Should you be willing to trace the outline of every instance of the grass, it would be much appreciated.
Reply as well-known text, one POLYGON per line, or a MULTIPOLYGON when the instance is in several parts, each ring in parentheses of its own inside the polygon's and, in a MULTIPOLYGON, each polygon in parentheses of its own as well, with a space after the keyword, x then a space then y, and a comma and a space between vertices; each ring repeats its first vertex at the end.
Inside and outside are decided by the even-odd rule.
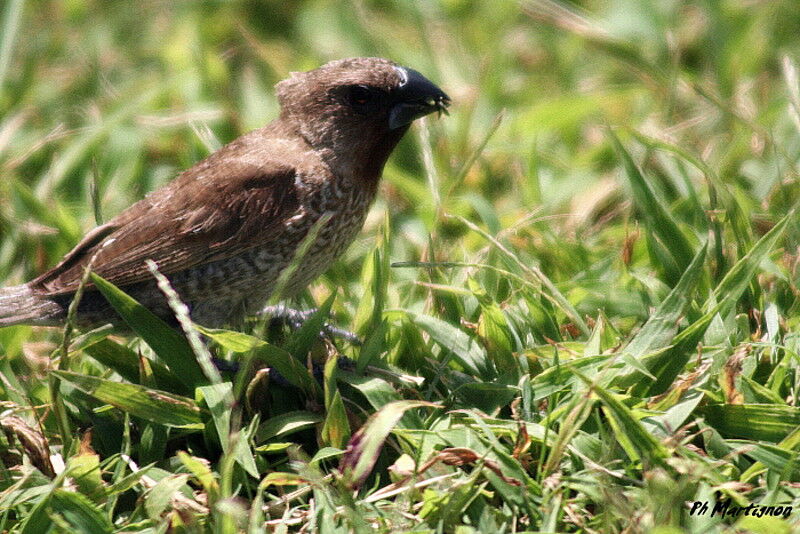
POLYGON ((800 146, 800 11, 794 2, 567 2, 366 1, 114 3, 9 0, 0 13, 0 277, 6 285, 24 282, 58 261, 97 221, 107 219, 229 140, 272 119, 278 111, 271 86, 291 72, 349 55, 380 55, 415 68, 442 86, 454 100, 450 117, 426 119, 407 136, 386 167, 379 199, 356 243, 299 301, 322 309, 298 332, 262 328, 256 322, 240 332, 185 327, 210 338, 214 354, 243 363, 240 373, 217 372, 200 346, 165 327, 112 286, 94 279, 137 334, 20 327, 0 329, 0 531, 19 532, 609 532, 793 532, 800 529, 799 409, 798 150, 800 146), (315 333, 329 311, 335 322, 359 332, 364 345, 319 343, 315 333))

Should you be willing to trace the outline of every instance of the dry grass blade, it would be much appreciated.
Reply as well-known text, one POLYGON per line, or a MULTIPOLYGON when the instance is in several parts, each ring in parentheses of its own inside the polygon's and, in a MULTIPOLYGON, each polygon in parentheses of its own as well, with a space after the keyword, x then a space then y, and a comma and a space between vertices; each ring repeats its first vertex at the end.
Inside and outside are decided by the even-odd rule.
POLYGON ((42 432, 32 428, 22 418, 15 416, 5 416, 0 419, 0 428, 5 432, 8 437, 14 436, 19 442, 33 465, 49 478, 55 478, 56 474, 50 459, 50 451, 48 441, 42 432))

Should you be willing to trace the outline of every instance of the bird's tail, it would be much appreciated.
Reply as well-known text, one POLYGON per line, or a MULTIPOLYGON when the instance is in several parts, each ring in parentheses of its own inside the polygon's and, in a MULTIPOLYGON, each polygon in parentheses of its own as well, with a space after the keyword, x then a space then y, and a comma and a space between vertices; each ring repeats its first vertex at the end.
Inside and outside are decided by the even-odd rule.
POLYGON ((35 325, 51 325, 58 324, 60 318, 63 318, 64 308, 56 302, 46 297, 36 294, 26 285, 0 288, 0 327, 22 324, 35 325))

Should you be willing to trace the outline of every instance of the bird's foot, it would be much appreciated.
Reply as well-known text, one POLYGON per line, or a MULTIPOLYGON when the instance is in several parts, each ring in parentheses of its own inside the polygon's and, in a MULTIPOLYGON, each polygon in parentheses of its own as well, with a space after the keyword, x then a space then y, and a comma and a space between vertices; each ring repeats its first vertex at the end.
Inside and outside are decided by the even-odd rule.
MULTIPOLYGON (((280 304, 266 306, 256 314, 261 317, 268 317, 271 321, 283 323, 294 329, 298 329, 312 316, 317 312, 317 309, 303 310, 294 309, 284 305, 280 304)), ((321 330, 320 335, 331 339, 337 338, 342 339, 354 345, 362 345, 361 339, 354 333, 325 322, 321 330)))

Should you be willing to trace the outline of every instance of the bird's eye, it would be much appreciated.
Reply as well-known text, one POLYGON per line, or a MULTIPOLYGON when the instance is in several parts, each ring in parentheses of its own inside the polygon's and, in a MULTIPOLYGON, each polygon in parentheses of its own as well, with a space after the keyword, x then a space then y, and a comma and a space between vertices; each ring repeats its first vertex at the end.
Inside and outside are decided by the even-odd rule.
POLYGON ((358 111, 364 112, 369 111, 370 107, 374 104, 377 99, 374 90, 364 85, 356 85, 348 88, 347 97, 349 104, 358 111))

